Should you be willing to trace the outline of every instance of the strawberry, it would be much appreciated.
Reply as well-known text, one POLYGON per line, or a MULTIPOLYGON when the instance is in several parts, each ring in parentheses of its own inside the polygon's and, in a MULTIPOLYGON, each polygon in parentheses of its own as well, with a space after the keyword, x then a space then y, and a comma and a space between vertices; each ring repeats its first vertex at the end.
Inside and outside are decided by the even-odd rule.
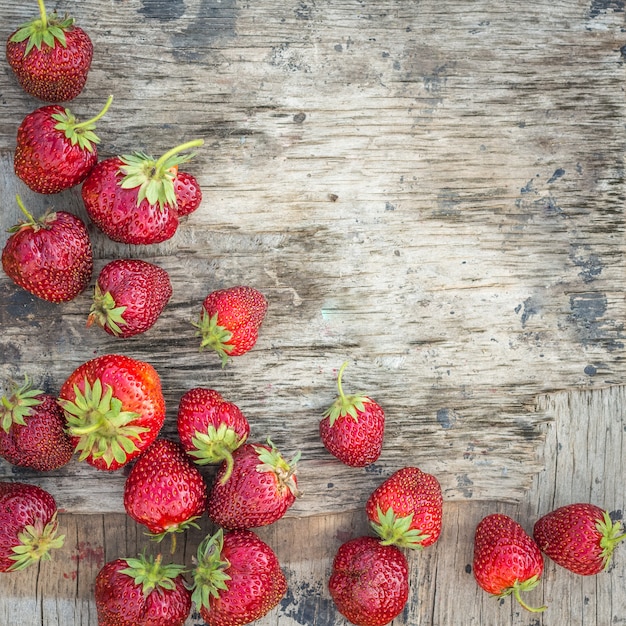
POLYGON ((382 449, 384 434, 385 417, 383 409, 371 398, 361 394, 345 396, 342 387, 342 375, 348 363, 344 362, 339 370, 337 381, 339 396, 325 412, 319 426, 321 440, 328 451, 346 465, 354 467, 362 467, 374 463, 380 456, 382 449))
POLYGON ((79 459, 101 470, 116 470, 140 455, 157 437, 165 419, 165 404, 158 373, 150 364, 123 355, 106 354, 87 361, 74 370, 63 384, 59 394, 59 401, 65 413, 68 426, 67 431, 71 437, 75 450, 80 453, 79 459))
POLYGON ((96 577, 94 593, 99 626, 184 626, 191 610, 191 592, 187 589, 184 577, 184 567, 176 564, 163 564, 161 555, 154 557, 140 555, 135 558, 119 558, 108 562, 101 568, 96 577))
POLYGON ((103 160, 94 167, 82 185, 82 197, 87 213, 96 226, 114 241, 135 245, 159 243, 174 237, 179 221, 178 205, 180 200, 183 213, 187 214, 193 204, 191 197, 197 198, 199 187, 195 195, 188 189, 196 179, 187 174, 179 185, 176 180, 183 175, 178 172, 178 165, 191 159, 193 155, 180 155, 181 151, 204 144, 203 140, 194 140, 172 149, 156 160, 146 154, 137 152, 130 155, 118 156, 103 160))
POLYGON ((94 131, 96 122, 106 113, 112 101, 112 95, 100 113, 90 120, 79 123, 70 110, 57 104, 49 105, 37 109, 25 117, 18 129, 16 147, 14 157, 14 169, 17 176, 33 191, 43 194, 54 194, 78 185, 85 179, 98 160, 96 145, 101 141, 94 131))
POLYGON ((51 494, 38 486, 17 482, 0 482, 0 572, 19 571, 38 561, 50 560, 50 550, 60 548, 64 542, 64 536, 56 536, 58 527, 56 502, 51 494))
POLYGON ((416 467, 404 467, 393 474, 378 487, 370 496, 366 504, 366 513, 376 533, 381 537, 383 545, 396 545, 403 548, 421 548, 429 546, 436 542, 440 535, 442 523, 442 507, 443 503, 441 487, 435 476, 424 472, 416 467))
POLYGON ((203 476, 179 443, 165 438, 157 438, 143 453, 135 463, 126 479, 123 498, 125 510, 131 518, 147 527, 153 537, 160 542, 167 534, 182 532, 191 526, 197 527, 195 521, 206 511, 207 497, 207 489, 203 476))
POLYGON ((537 608, 531 607, 522 600, 521 594, 536 587, 542 575, 544 564, 542 555, 537 545, 518 523, 506 515, 497 513, 488 515, 481 520, 476 529, 474 541, 473 572, 478 585, 488 593, 501 597, 513 594, 522 607, 532 612, 540 612, 546 610, 545 606, 537 608))
POLYGON ((200 465, 225 461, 226 467, 221 479, 223 483, 229 478, 233 467, 232 453, 244 443, 250 433, 250 424, 239 408, 235 404, 228 402, 215 390, 197 387, 187 390, 180 399, 177 418, 177 427, 181 444, 189 455, 200 465))
POLYGON ((220 529, 213 535, 207 536, 198 547, 197 556, 197 563, 193 571, 194 587, 192 598, 205 622, 213 626, 243 626, 261 618, 277 605, 287 592, 287 582, 275 553, 270 547, 249 530, 238 530, 225 533, 220 529))
POLYGON ((575 503, 558 508, 539 519, 534 526, 533 535, 540 549, 557 564, 577 574, 584 575, 594 575, 608 568, 612 554, 617 544, 626 538, 626 534, 622 533, 622 526, 619 521, 613 522, 608 511, 587 503, 575 503))
POLYGON ((74 215, 63 211, 50 212, 36 221, 22 203, 21 198, 17 196, 17 203, 27 219, 9 229, 10 235, 2 252, 2 265, 5 272, 16 284, 37 297, 55 303, 70 301, 86 289, 90 281, 93 269, 93 255, 91 243, 87 229, 81 219, 74 215))
POLYGON ((92 304, 87 321, 87 327, 95 323, 111 335, 125 338, 145 332, 155 324, 172 295, 172 285, 167 271, 151 263, 141 260, 117 259, 104 266, 100 272, 96 282, 92 304))
POLYGON ((43 0, 38 0, 40 16, 22 25, 8 37, 6 48, 7 60, 23 90, 33 97, 50 102, 60 102, 72 100, 81 92, 86 82, 93 55, 93 44, 85 31, 74 24, 74 18, 66 16, 61 18, 55 13, 47 14, 43 0))
POLYGON ((174 190, 177 201, 177 212, 179 217, 187 215, 198 209, 202 200, 202 193, 201 188, 194 176, 186 172, 178 171, 174 180, 174 190))
POLYGON ((65 420, 63 411, 55 397, 33 388, 30 380, 26 377, 23 385, 13 384, 11 394, 3 396, 0 401, 0 455, 11 464, 41 471, 48 471, 60 468, 69 462, 74 450, 70 438, 65 432, 65 420))
POLYGON ((198 329, 196 334, 201 337, 201 349, 208 348, 214 349, 222 360, 222 367, 226 364, 229 357, 242 355, 252 349, 258 339, 258 332, 267 311, 268 303, 263 294, 254 288, 246 286, 237 286, 214 291, 208 294, 203 303, 199 321, 192 324, 198 329))
POLYGON ((363 536, 344 542, 339 548, 333 560, 332 569, 328 584, 330 594, 339 612, 352 623, 358 626, 382 626, 389 623, 402 612, 408 599, 409 586, 408 581, 408 563, 406 557, 396 546, 384 545, 375 537, 363 536))
POLYGON ((228 529, 247 529, 271 524, 282 517, 300 494, 297 488, 296 467, 299 454, 289 463, 285 461, 272 442, 268 439, 268 445, 245 443, 233 453, 233 464, 231 476, 224 482, 223 477, 228 470, 228 465, 223 463, 209 492, 208 513, 209 518, 218 525, 228 529))

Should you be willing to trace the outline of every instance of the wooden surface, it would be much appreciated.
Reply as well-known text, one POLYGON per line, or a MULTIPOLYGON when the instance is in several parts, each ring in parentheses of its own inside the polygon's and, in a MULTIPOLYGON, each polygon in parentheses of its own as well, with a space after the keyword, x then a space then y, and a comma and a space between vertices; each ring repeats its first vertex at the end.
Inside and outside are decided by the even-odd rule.
MULTIPOLYGON (((240 406, 251 422, 253 439, 271 437, 288 456, 301 449, 300 481, 304 494, 277 528, 264 531, 291 570, 293 594, 266 624, 340 624, 321 587, 336 539, 364 526, 359 511, 374 486, 402 464, 416 464, 440 477, 448 509, 445 533, 436 549, 412 559, 420 592, 412 600, 405 624, 530 623, 529 617, 491 603, 466 574, 468 540, 480 515, 496 507, 523 515, 526 528, 569 483, 616 511, 624 510, 624 490, 609 477, 624 464, 623 449, 584 435, 585 413, 572 429, 573 413, 554 402, 588 403, 598 438, 618 418, 624 375, 625 263, 623 170, 626 138, 624 3, 605 0, 523 3, 489 0, 466 3, 390 0, 277 0, 95 1, 57 3, 59 12, 71 12, 94 40, 94 61, 86 89, 69 107, 82 120, 94 115, 112 92, 115 102, 99 126, 101 158, 140 149, 156 156, 192 138, 206 140, 187 168, 203 186, 203 206, 183 222, 173 240, 152 247, 115 245, 90 225, 97 271, 111 259, 128 256, 148 259, 170 271, 175 294, 157 325, 145 335, 122 341, 84 326, 91 298, 89 291, 61 307, 32 298, 0 275, 0 385, 27 373, 53 394, 76 366, 98 354, 119 352, 151 362, 161 374, 169 415, 163 433, 174 436, 177 401, 192 386, 210 386, 240 406), (343 360, 351 361, 343 380, 347 391, 364 391, 379 401, 387 413, 386 443, 379 462, 363 471, 343 467, 322 448, 316 428, 321 414, 335 396, 335 375, 343 360), (200 353, 192 324, 208 291, 235 284, 251 284, 265 293, 271 305, 255 349, 222 369, 216 355, 200 353), (562 435, 555 450, 542 440, 554 431, 558 413, 562 435), (475 608, 460 614, 459 592, 475 608), (579 473, 581 454, 591 474, 579 473)), ((145 543, 140 531, 124 519, 121 497, 125 472, 103 473, 74 461, 64 469, 44 476, 0 464, 0 477, 37 482, 55 494, 71 532, 64 558, 50 568, 1 579, 0 624, 11 626, 30 610, 33 624, 95 624, 89 589, 99 563, 145 543)), ((23 117, 40 104, 22 93, 5 63, 0 74, 0 231, 17 222, 16 191, 35 213, 51 205, 86 217, 77 188, 53 197, 37 196, 16 180, 11 166, 16 130, 23 117)), ((557 607, 540 624, 606 624, 625 619, 624 593, 612 593, 623 578, 624 558, 610 575, 583 582, 549 570, 542 590, 557 607)), ((0 4, 1 36, 37 12, 35 4, 0 4)))

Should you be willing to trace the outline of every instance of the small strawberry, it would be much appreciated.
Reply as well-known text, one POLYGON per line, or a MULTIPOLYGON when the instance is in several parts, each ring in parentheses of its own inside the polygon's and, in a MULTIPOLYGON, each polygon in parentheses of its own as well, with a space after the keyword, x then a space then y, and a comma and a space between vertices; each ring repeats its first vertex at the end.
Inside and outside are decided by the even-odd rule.
POLYGON ((26 377, 23 385, 13 384, 10 395, 3 396, 0 401, 0 455, 11 464, 41 471, 50 471, 66 465, 70 460, 74 450, 70 438, 65 432, 65 420, 63 411, 55 398, 39 389, 33 389, 30 379, 26 377))
POLYGON ((409 592, 407 559, 397 547, 390 545, 384 545, 374 537, 364 536, 347 541, 340 546, 333 560, 332 569, 328 584, 330 594, 339 612, 352 623, 358 626, 382 626, 389 623, 402 612, 407 601, 409 592))
POLYGON ((25 117, 18 129, 14 161, 15 174, 33 191, 43 194, 54 194, 75 186, 84 181, 97 162, 98 156, 96 145, 101 141, 94 131, 96 122, 106 113, 112 101, 112 95, 100 113, 90 120, 79 123, 69 109, 56 104, 40 107, 25 117))
POLYGON ((404 467, 393 474, 378 487, 370 496, 366 504, 366 513, 376 533, 381 537, 383 545, 396 545, 403 548, 421 548, 429 546, 436 542, 440 535, 442 523, 442 509, 443 501, 441 487, 435 476, 424 472, 416 467, 404 467))
POLYGON ((74 370, 61 387, 59 401, 66 415, 67 431, 76 450, 80 453, 79 461, 83 460, 98 469, 107 470, 118 469, 137 457, 157 438, 165 418, 165 404, 158 373, 150 364, 123 355, 106 354, 87 361, 74 370))
POLYGON ((263 294, 254 288, 246 286, 237 286, 213 291, 204 300, 199 321, 192 324, 198 329, 196 334, 201 337, 201 349, 210 348, 216 351, 222 360, 222 367, 226 364, 229 357, 242 355, 252 349, 258 339, 258 332, 267 311, 268 303, 263 294))
POLYGON ((6 56, 9 64, 25 92, 38 99, 50 102, 60 102, 72 100, 81 92, 86 82, 93 55, 93 44, 85 31, 74 25, 74 19, 67 16, 61 18, 55 13, 47 14, 43 0, 38 0, 40 16, 22 25, 9 36, 6 46, 6 56))
POLYGON ((176 564, 162 564, 162 556, 152 557, 140 555, 135 558, 120 558, 106 563, 97 574, 95 582, 95 599, 99 626, 184 626, 191 610, 191 592, 187 589, 184 577, 184 567, 176 564))
POLYGON ((523 608, 532 612, 540 612, 546 610, 545 606, 537 608, 531 607, 522 600, 521 594, 536 587, 542 575, 544 564, 542 555, 537 545, 518 523, 506 515, 496 513, 488 515, 481 520, 476 529, 474 541, 473 572, 478 585, 488 593, 501 597, 505 597, 512 594, 523 608))
POLYGON ((50 212, 36 221, 22 203, 21 198, 17 196, 17 203, 27 219, 9 229, 10 235, 2 252, 2 265, 5 272, 16 284, 39 298, 55 303, 70 301, 86 289, 90 281, 93 269, 93 255, 91 243, 87 229, 81 219, 74 215, 63 211, 50 212))
POLYGON ((276 606, 285 595, 287 590, 287 582, 275 553, 270 547, 249 530, 241 530, 224 533, 220 528, 214 535, 207 536, 198 547, 196 565, 193 571, 194 582, 193 601, 198 608, 202 619, 212 626, 242 626, 260 619, 276 606))
POLYGON ((167 152, 157 160, 143 153, 134 153, 130 155, 118 156, 103 160, 94 167, 82 185, 82 197, 87 213, 96 226, 112 240, 129 244, 150 244, 163 242, 174 236, 179 222, 178 205, 180 201, 184 215, 191 212, 190 207, 194 205, 192 197, 197 199, 199 191, 194 194, 189 190, 196 180, 190 175, 182 176, 182 172, 178 172, 178 165, 190 160, 193 155, 181 155, 180 152, 204 144, 203 140, 195 140, 181 145, 167 152), (182 177, 181 183, 175 182, 182 177))
POLYGON ((0 572, 19 571, 36 562, 50 559, 50 550, 60 548, 64 542, 64 536, 56 536, 58 527, 56 503, 52 495, 38 486, 17 482, 0 482, 0 572))
POLYGON ((575 503, 558 508, 542 517, 535 523, 533 535, 540 549, 557 564, 577 574, 584 575, 594 575, 608 568, 614 550, 619 542, 626 538, 619 521, 613 522, 608 511, 587 503, 575 503))
POLYGON ((202 200, 202 191, 195 177, 188 173, 176 170, 177 172, 174 182, 174 190, 177 201, 177 212, 179 217, 185 216, 193 212, 199 208, 202 200))
POLYGON ((125 338, 145 332, 155 324, 172 295, 172 285, 167 271, 146 261, 129 259, 117 259, 104 266, 100 272, 96 282, 92 304, 87 321, 87 327, 95 323, 111 335, 125 338))
POLYGON ((228 465, 223 463, 209 492, 208 515, 213 522, 226 529, 247 529, 271 524, 282 517, 300 494, 297 488, 296 467, 299 454, 289 463, 285 461, 272 442, 268 440, 268 445, 247 443, 238 448, 233 454, 233 465, 231 474, 227 481, 221 480, 228 469, 228 465))
POLYGON ((163 438, 158 438, 143 453, 134 464, 125 482, 123 499, 126 512, 135 521, 146 526, 154 539, 161 541, 167 534, 182 532, 191 526, 197 527, 195 521, 206 511, 207 497, 207 487, 202 475, 179 443, 163 438))
POLYGON ((215 390, 196 387, 184 393, 180 400, 177 418, 177 427, 181 444, 189 455, 200 465, 225 461, 226 467, 221 479, 223 483, 231 476, 233 464, 232 453, 244 443, 250 432, 250 424, 239 408, 235 404, 228 402, 215 390))
POLYGON ((383 409, 373 400, 369 397, 361 394, 346 396, 342 388, 342 375, 348 363, 344 362, 339 370, 337 381, 339 396, 325 412, 319 426, 321 440, 329 452, 345 464, 354 467, 362 467, 374 463, 380 456, 382 449, 384 434, 385 417, 383 409))

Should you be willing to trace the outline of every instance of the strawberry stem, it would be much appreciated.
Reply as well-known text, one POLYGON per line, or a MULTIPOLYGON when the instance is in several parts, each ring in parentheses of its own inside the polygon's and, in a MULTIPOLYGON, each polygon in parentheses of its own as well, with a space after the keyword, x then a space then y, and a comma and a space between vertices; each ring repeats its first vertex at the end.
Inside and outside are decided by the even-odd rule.
POLYGON ((22 201, 21 197, 17 193, 16 195, 16 200, 19 207, 23 213, 26 217, 29 224, 33 224, 36 222, 35 221, 32 215, 26 208, 22 201))
POLYGON ((524 583, 519 583, 519 581, 515 581, 513 588, 513 593, 515 598, 523 608, 530 612, 536 613, 545 611, 547 608, 547 606, 535 607, 530 606, 522 600, 521 595, 521 591, 525 590, 524 583))
POLYGON ((155 171, 159 171, 167 160, 181 152, 185 151, 194 147, 198 147, 204 145, 204 140, 200 139, 196 139, 185 143, 177 147, 170 150, 160 157, 156 162, 154 166, 155 171))
POLYGON ((47 27, 47 15, 45 6, 43 0, 38 0, 38 2, 40 13, 40 17, 43 29, 44 31, 47 27))
POLYGON ((113 95, 110 95, 101 111, 94 117, 89 120, 73 125, 74 130, 81 129, 86 127, 90 127, 94 124, 105 115, 111 105, 113 99, 113 95))

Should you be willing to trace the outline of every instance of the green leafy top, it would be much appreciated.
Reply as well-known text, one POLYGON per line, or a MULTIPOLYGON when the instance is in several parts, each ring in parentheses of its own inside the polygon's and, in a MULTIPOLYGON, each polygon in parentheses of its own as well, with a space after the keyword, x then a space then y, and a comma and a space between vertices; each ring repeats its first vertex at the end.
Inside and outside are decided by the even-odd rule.
POLYGON ((98 283, 95 286, 93 300, 87 320, 88 327, 95 323, 99 326, 104 328, 106 326, 112 331, 115 336, 119 336, 122 332, 121 326, 127 325, 123 315, 127 308, 125 305, 117 306, 113 296, 109 291, 103 292, 98 283))
POLYGON ((614 550, 618 543, 626 538, 626 533, 621 534, 622 528, 620 521, 613 522, 607 510, 602 513, 604 518, 596 523, 596 528, 601 535, 600 546, 602 549, 601 556, 603 563, 603 568, 607 570, 614 550))
POLYGON ((374 530, 381 538, 381 545, 393 545, 404 548, 415 549, 423 549, 422 543, 431 535, 425 534, 420 530, 415 528, 410 529, 414 515, 413 513, 403 517, 396 515, 390 506, 384 514, 380 506, 377 506, 377 512, 378 522, 371 521, 371 525, 374 530))
POLYGON ((212 424, 209 425, 206 433, 196 431, 192 441, 194 449, 187 452, 197 465, 204 465, 224 461, 226 464, 226 470, 220 482, 225 483, 231 475, 234 463, 233 461, 232 452, 241 446, 246 439, 245 435, 240 437, 234 429, 222 422, 217 428, 212 424))
POLYGON ((323 416, 329 418, 331 427, 338 418, 348 415, 358 422, 358 413, 364 411, 364 405, 372 400, 363 394, 357 394, 346 396, 343 391, 341 381, 343 372, 349 363, 346 360, 342 365, 339 371, 337 379, 337 384, 339 395, 330 407, 324 412, 323 416))
POLYGON ((57 213, 48 211, 45 215, 38 219, 35 219, 25 206, 19 194, 16 194, 16 200, 19 207, 26 219, 19 222, 8 229, 8 232, 13 233, 17 232, 24 228, 32 228, 36 231, 42 228, 48 228, 51 223, 55 221, 57 213))
POLYGON ((218 324, 218 312, 211 316, 203 307, 199 320, 191 323, 197 330, 195 335, 201 337, 200 351, 206 348, 214 349, 221 358, 222 364, 223 369, 228 361, 229 353, 234 349, 235 345, 227 343, 231 340, 233 334, 227 328, 218 324))
POLYGON ((162 564, 162 554, 155 557, 142 554, 135 558, 128 558, 122 559, 127 563, 128 567, 120 570, 120 573, 125 574, 132 578, 137 586, 141 586, 144 597, 147 597, 150 593, 156 589, 159 594, 164 590, 174 590, 175 586, 174 579, 185 572, 185 567, 177 564, 162 564))
POLYGON ((28 376, 25 376, 24 384, 20 387, 17 383, 13 383, 10 396, 3 396, 0 400, 0 410, 1 426, 4 431, 8 433, 13 424, 22 425, 27 425, 24 418, 31 415, 33 408, 41 404, 41 400, 37 397, 45 393, 38 389, 32 389, 32 384, 28 376))
POLYGON ((255 467, 258 472, 271 472, 275 473, 279 484, 282 489, 289 489, 295 497, 300 497, 301 494, 297 487, 296 474, 297 466, 301 453, 297 452, 290 462, 285 461, 281 454, 270 439, 268 437, 267 442, 269 449, 263 446, 254 446, 255 451, 257 452, 260 463, 255 467))
POLYGON ((209 608, 211 597, 219 598, 220 592, 228 589, 226 582, 232 578, 225 572, 230 566, 229 561, 222 558, 223 540, 223 531, 220 527, 214 535, 208 535, 200 544, 197 551, 196 565, 193 572, 193 589, 192 600, 198 608, 203 607, 209 608))
POLYGON ((40 518, 32 525, 27 525, 18 535, 19 544, 12 548, 13 554, 8 557, 15 562, 8 568, 12 571, 19 571, 38 561, 50 560, 50 550, 62 547, 65 537, 64 535, 56 536, 58 525, 56 511, 46 525, 40 518))

